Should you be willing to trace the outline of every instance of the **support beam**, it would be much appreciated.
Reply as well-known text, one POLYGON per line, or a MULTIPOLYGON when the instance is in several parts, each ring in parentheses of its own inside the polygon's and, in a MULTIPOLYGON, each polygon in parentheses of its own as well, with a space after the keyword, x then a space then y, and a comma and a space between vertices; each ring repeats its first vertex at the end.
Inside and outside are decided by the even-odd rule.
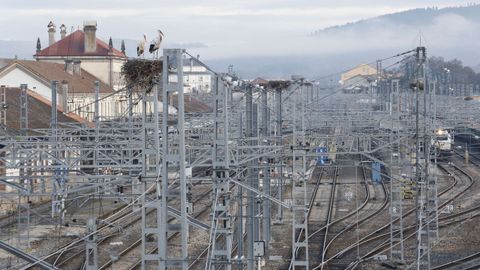
POLYGON ((231 197, 230 188, 230 171, 229 169, 230 159, 228 143, 228 131, 229 127, 228 118, 228 108, 227 99, 229 91, 229 87, 225 85, 221 78, 217 75, 214 80, 213 92, 215 100, 214 103, 214 131, 213 154, 212 158, 213 162, 213 171, 212 175, 213 187, 213 197, 212 211, 213 225, 211 235, 210 255, 208 259, 208 269, 223 269, 230 270, 232 265, 232 260, 231 256, 232 252, 233 233, 232 228, 232 215, 230 212, 230 201, 231 197))
MULTIPOLYGON (((263 89, 261 92, 262 122, 262 134, 263 140, 266 145, 269 145, 269 124, 268 120, 269 116, 267 89, 263 89)), ((271 205, 270 200, 263 200, 263 241, 265 241, 265 246, 268 252, 269 243, 271 238, 271 205)), ((263 158, 263 183, 264 193, 270 196, 271 192, 270 169, 269 164, 272 158, 271 157, 263 158)))
MULTIPOLYGON (((246 224, 247 228, 247 241, 246 246, 247 252, 247 270, 254 270, 255 266, 253 250, 254 246, 255 236, 255 226, 254 222, 255 216, 255 193, 251 190, 247 190, 247 220, 246 224)), ((253 143, 251 139, 253 137, 252 121, 253 119, 253 85, 247 85, 245 94, 246 108, 246 135, 247 139, 250 138, 248 141, 248 146, 253 146, 253 143)), ((248 185, 254 189, 254 160, 252 159, 247 166, 247 181, 248 185)))
POLYGON ((0 249, 1 249, 32 264, 31 266, 37 266, 41 268, 41 269, 50 270, 57 270, 59 269, 46 262, 41 259, 37 258, 14 247, 6 243, 7 242, 0 241, 0 249))

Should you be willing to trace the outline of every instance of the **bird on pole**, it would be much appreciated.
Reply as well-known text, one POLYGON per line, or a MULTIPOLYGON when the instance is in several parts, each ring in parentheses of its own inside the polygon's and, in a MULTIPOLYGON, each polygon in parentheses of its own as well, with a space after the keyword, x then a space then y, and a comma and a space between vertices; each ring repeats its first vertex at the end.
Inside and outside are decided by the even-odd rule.
POLYGON ((152 40, 149 47, 149 52, 154 55, 153 56, 154 59, 158 59, 158 51, 161 45, 162 39, 163 41, 164 36, 163 32, 160 30, 158 30, 158 35, 156 39, 152 40))
POLYGON ((138 45, 137 46, 137 55, 138 57, 142 57, 143 59, 146 44, 147 40, 146 34, 144 34, 143 37, 143 39, 139 41, 138 45))
POLYGON ((47 26, 48 29, 55 28, 55 25, 51 20, 47 26))

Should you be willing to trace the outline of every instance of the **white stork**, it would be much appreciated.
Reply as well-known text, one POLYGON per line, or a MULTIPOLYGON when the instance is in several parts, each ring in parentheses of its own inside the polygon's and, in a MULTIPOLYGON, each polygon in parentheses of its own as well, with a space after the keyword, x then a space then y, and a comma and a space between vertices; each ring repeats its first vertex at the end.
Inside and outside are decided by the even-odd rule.
POLYGON ((137 55, 138 57, 142 56, 142 59, 144 54, 144 53, 147 40, 146 34, 143 35, 143 40, 140 40, 137 46, 137 55))
POLYGON ((162 31, 160 30, 158 30, 158 37, 155 39, 151 41, 149 48, 149 52, 153 54, 154 54, 153 57, 158 59, 158 51, 160 47, 162 41, 164 37, 164 35, 162 31))
POLYGON ((48 29, 53 28, 55 28, 55 25, 51 20, 47 26, 48 29))

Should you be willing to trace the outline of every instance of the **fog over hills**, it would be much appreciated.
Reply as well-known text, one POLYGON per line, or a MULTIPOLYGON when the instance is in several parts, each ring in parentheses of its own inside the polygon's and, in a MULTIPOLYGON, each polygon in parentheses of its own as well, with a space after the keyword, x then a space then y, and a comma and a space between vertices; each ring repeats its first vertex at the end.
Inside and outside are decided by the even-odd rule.
POLYGON ((377 17, 318 30, 309 35, 309 40, 302 40, 305 52, 304 56, 286 54, 273 57, 253 57, 249 59, 218 59, 212 62, 219 67, 230 62, 237 66, 241 73, 247 76, 260 73, 274 77, 284 77, 296 72, 318 77, 342 71, 359 63, 368 63, 373 62, 377 59, 386 57, 415 48, 421 43, 427 47, 427 54, 433 56, 442 56, 446 59, 458 59, 477 70, 480 70, 480 5, 472 5, 463 7, 415 9, 377 17))
MULTIPOLYGON (((476 70, 480 70, 480 5, 470 5, 462 7, 415 9, 394 13, 350 23, 317 30, 300 37, 293 37, 279 44, 274 54, 266 55, 261 54, 248 57, 210 58, 206 59, 201 58, 218 70, 226 70, 227 66, 232 64, 239 74, 246 78, 261 75, 271 78, 279 78, 286 77, 293 73, 300 73, 310 77, 320 77, 345 70, 358 64, 372 62, 379 58, 387 57, 413 48, 419 45, 420 41, 426 46, 428 55, 442 56, 446 59, 458 58, 465 64, 471 66, 476 70)), ((30 58, 35 50, 35 40, 30 41, 0 41, 0 57, 12 57, 16 55, 20 58, 30 58)), ((197 52, 210 48, 207 44, 192 41, 188 44, 178 44, 168 42, 164 45, 168 47, 183 46, 197 52)), ((126 40, 127 56, 135 57, 136 40, 126 40)), ((121 38, 114 38, 114 44, 116 48, 120 47, 121 38)))

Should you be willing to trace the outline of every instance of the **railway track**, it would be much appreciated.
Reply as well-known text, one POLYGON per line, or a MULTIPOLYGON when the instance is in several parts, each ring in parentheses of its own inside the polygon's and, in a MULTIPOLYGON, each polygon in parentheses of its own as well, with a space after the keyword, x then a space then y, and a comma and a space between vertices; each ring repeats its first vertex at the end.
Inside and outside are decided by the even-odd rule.
MULTIPOLYGON (((201 257, 206 255, 209 247, 208 246, 203 250, 201 251, 199 255, 197 255, 195 259, 190 263, 189 268, 193 268, 196 264, 200 262, 201 258, 201 257)), ((212 202, 208 203, 206 207, 202 208, 202 210, 194 216, 197 220, 201 216, 207 214, 205 213, 210 213, 211 207, 211 203, 212 202)), ((136 248, 141 242, 140 239, 139 240, 121 252, 121 256, 125 256, 128 252, 130 252, 136 248)), ((137 269, 139 268, 141 264, 141 260, 137 260, 126 269, 130 270, 137 269)), ((168 237, 168 241, 172 241, 178 234, 179 233, 174 233, 168 237)), ((99 268, 99 270, 102 269, 106 269, 106 267, 110 266, 112 262, 110 261, 106 264, 99 268)), ((157 251, 157 249, 155 248, 147 252, 147 254, 151 254, 157 251)), ((244 236, 246 235, 245 233, 244 236)))
MULTIPOLYGON (((307 219, 310 215, 312 207, 313 208, 315 201, 316 195, 318 191, 321 181, 322 177, 325 173, 323 168, 317 167, 318 171, 314 170, 312 174, 312 178, 316 179, 315 181, 315 185, 312 192, 308 205, 308 208, 307 219)), ((205 255, 207 254, 209 247, 206 247, 191 263, 189 266, 189 269, 194 269, 205 255)), ((297 237, 297 239, 299 239, 304 236, 304 232, 302 229, 297 237)), ((234 255, 238 246, 239 245, 235 245, 232 250, 232 255, 234 255)), ((292 260, 290 263, 289 269, 291 269, 292 265, 292 260)), ((246 234, 244 232, 243 237, 245 240, 246 234)), ((298 250, 295 251, 297 255, 298 257, 298 250)))
MULTIPOLYGON (((388 251, 390 243, 389 239, 377 245, 369 251, 363 255, 356 261, 352 262, 346 269, 355 269, 361 262, 369 260, 373 258, 374 256, 382 253, 388 251)), ((464 175, 467 180, 468 178, 468 183, 466 187, 452 197, 446 200, 438 206, 439 211, 448 205, 448 204, 464 195, 471 187, 473 184, 473 178, 467 173, 463 170, 456 166, 453 166, 454 169, 464 175)), ((414 237, 416 234, 415 230, 416 226, 412 225, 404 228, 404 241, 408 240, 414 237), (414 232, 407 235, 407 233, 412 231, 414 232)), ((364 243, 368 242, 374 240, 372 239, 380 240, 384 238, 388 238, 389 233, 385 233, 376 236, 370 239, 364 239, 364 243)), ((459 213, 457 214, 440 218, 439 217, 439 222, 442 221, 457 217, 459 213)), ((455 178, 454 184, 445 190, 441 193, 442 195, 451 190, 452 186, 457 185, 459 181, 455 178)), ((447 225, 444 223, 438 225, 441 227, 447 225)), ((447 169, 440 165, 439 167, 444 169, 448 171, 447 169)), ((476 210, 480 210, 480 206, 478 206, 476 210)), ((412 212, 416 209, 413 209, 408 212, 412 212)), ((390 224, 387 224, 388 227, 390 224)), ((362 245, 362 242, 359 243, 362 245)))
MULTIPOLYGON (((323 263, 325 256, 325 247, 327 246, 328 240, 329 227, 332 225, 332 221, 333 211, 335 200, 336 187, 339 174, 339 168, 335 167, 333 172, 333 176, 331 184, 329 199, 327 208, 325 221, 318 224, 320 228, 313 229, 311 234, 309 234, 309 242, 318 243, 320 244, 318 248, 320 255, 320 259, 323 263)), ((316 200, 320 199, 315 197, 315 201, 316 200)))
MULTIPOLYGON (((106 220, 98 227, 96 232, 100 239, 98 243, 99 244, 116 236, 126 228, 138 222, 142 218, 137 215, 139 213, 131 211, 131 206, 125 206, 123 205, 112 210, 100 216, 106 220), (120 224, 122 225, 112 226, 115 224, 120 224)), ((85 243, 84 238, 80 239, 76 239, 64 245, 52 252, 42 257, 42 260, 46 260, 56 266, 61 266, 70 265, 75 260, 85 262, 85 243)), ((33 269, 36 264, 29 264, 21 269, 33 269)), ((178 184, 175 181, 171 186, 178 184)), ((82 263, 77 263, 77 265, 82 263)))
MULTIPOLYGON (((322 178, 325 172, 325 169, 320 167, 316 168, 320 170, 317 176, 315 170, 312 176, 316 178, 315 185, 312 192, 308 205, 307 220, 308 220, 311 214, 311 210, 312 210, 316 200, 316 198, 321 181, 322 178)), ((301 238, 305 237, 305 233, 303 229, 302 229, 297 237, 298 242, 301 238)), ((290 261, 289 270, 292 269, 293 265, 293 261, 291 259, 290 261)), ((295 256, 298 256, 298 250, 299 249, 295 250, 295 256)))
POLYGON ((451 269, 479 269, 480 267, 480 262, 475 262, 472 266, 471 262, 480 259, 480 252, 477 252, 462 258, 440 265, 433 267, 432 266, 432 270, 451 269))
MULTIPOLYGON (((331 261, 342 258, 355 249, 359 248, 359 246, 364 246, 371 243, 382 239, 389 236, 389 232, 382 234, 381 233, 389 228, 390 223, 388 223, 375 230, 371 232, 352 244, 334 254, 325 261, 324 264, 330 263, 331 261)), ((384 210, 388 204, 388 193, 384 184, 382 188, 383 188, 386 193, 385 199, 383 204, 381 208, 376 211, 362 220, 362 223, 369 220, 374 216, 380 214, 382 210, 384 210)), ((457 183, 456 178, 454 183, 443 190, 443 191, 439 192, 438 197, 446 193, 452 189, 457 183)), ((404 218, 414 212, 414 209, 410 209, 412 210, 406 212, 403 216, 404 218)), ((316 269, 320 268, 319 264, 316 269)))
MULTIPOLYGON (((340 242, 341 239, 345 243, 349 243, 352 239, 356 239, 357 237, 355 234, 360 225, 362 225, 371 221, 377 216, 381 214, 385 209, 386 211, 389 201, 389 194, 386 186, 383 182, 380 184, 383 195, 383 200, 380 206, 372 212, 368 214, 366 212, 360 219, 353 221, 348 225, 342 229, 332 238, 327 246, 327 251, 332 247, 334 242, 340 242)), ((339 260, 335 263, 338 260, 334 257, 330 256, 328 259, 323 262, 323 266, 326 266, 329 264, 334 264, 340 267, 344 264, 345 259, 339 260)), ((360 209, 350 214, 352 216, 358 213, 363 210, 370 199, 370 192, 368 191, 367 199, 360 209)), ((366 189, 368 190, 368 186, 366 183, 367 178, 363 169, 362 171, 363 175, 366 189)), ((313 269, 320 269, 323 267, 319 265, 313 269)), ((336 254, 334 250, 334 254, 336 254)))
MULTIPOLYGON (((64 245, 52 252, 42 257, 42 260, 46 260, 52 263, 53 265, 57 263, 62 256, 67 253, 84 245, 84 238, 80 239, 76 239, 64 245)), ((112 215, 116 217, 109 223, 119 223, 134 213, 131 213, 129 207, 122 206, 117 209, 117 211, 112 211, 112 215)), ((104 224, 97 228, 97 233, 102 232, 110 228, 110 224, 104 224)), ((33 264, 30 264, 21 269, 32 269, 37 265, 33 264)), ((83 247, 82 251, 85 249, 83 247)))
MULTIPOLYGON (((125 248, 118 252, 118 259, 124 258, 128 258, 133 257, 137 258, 137 256, 129 256, 129 254, 134 252, 142 243, 141 238, 135 238, 135 240, 125 248)), ((99 267, 99 270, 107 269, 109 267, 115 262, 110 257, 103 260, 99 267)), ((212 188, 200 195, 194 200, 194 205, 205 199, 212 192, 212 188)), ((194 218, 197 219, 202 215, 210 211, 211 204, 207 204, 204 208, 203 206, 200 211, 194 215, 194 218)), ((134 263, 127 269, 135 269, 140 266, 141 262, 141 258, 140 260, 135 260, 134 263)), ((173 241, 177 237, 178 233, 174 233, 168 236, 167 241, 173 241)), ((147 251, 147 255, 156 252, 157 248, 147 251)), ((176 218, 169 218, 169 222, 173 221, 176 218)), ((120 265, 121 264, 119 259, 118 261, 120 265)))

